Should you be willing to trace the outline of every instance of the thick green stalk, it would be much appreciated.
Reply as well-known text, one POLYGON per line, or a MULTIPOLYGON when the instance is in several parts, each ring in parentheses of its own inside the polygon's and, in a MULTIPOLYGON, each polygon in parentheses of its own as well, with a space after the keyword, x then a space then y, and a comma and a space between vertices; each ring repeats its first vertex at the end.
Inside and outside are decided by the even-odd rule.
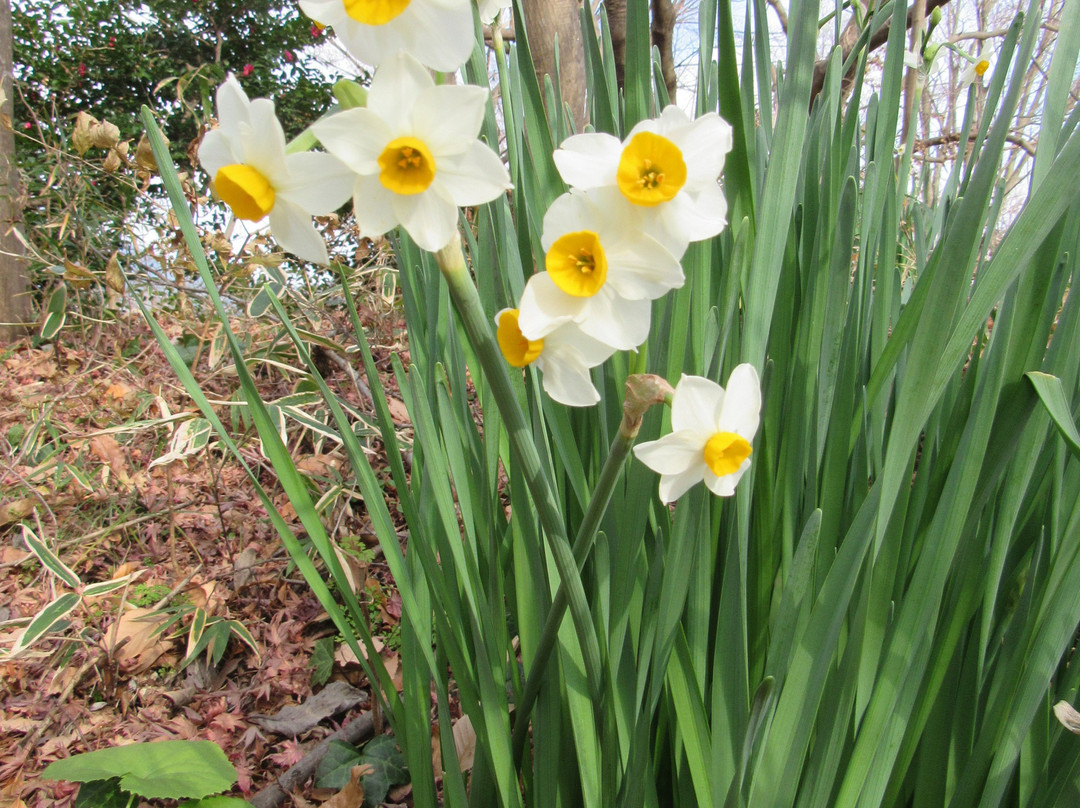
MULTIPOLYGON (((672 390, 667 382, 655 376, 630 376, 627 380, 627 395, 624 404, 624 416, 594 489, 574 542, 573 553, 578 569, 582 568, 592 549, 596 534, 635 440, 644 414, 649 406, 669 400, 672 390)), ((515 705, 515 722, 513 745, 515 760, 520 762, 528 735, 528 717, 536 698, 568 604, 568 593, 565 581, 559 588, 547 617, 531 666, 523 695, 515 705)))
POLYGON ((572 617, 582 651, 585 670, 595 704, 600 705, 602 690, 600 648, 581 580, 562 517, 543 469, 524 415, 514 394, 506 367, 480 302, 479 296, 467 268, 459 236, 455 235, 454 239, 436 254, 436 260, 447 283, 451 298, 483 369, 505 424, 514 461, 522 471, 550 546, 563 587, 567 588, 567 596, 572 617))

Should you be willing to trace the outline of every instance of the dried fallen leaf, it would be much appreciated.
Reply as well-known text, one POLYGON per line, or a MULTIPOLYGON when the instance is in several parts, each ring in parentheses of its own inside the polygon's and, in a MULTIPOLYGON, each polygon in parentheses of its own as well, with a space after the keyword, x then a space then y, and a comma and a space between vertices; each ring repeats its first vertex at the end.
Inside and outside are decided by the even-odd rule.
POLYGON ((411 419, 404 402, 394 398, 388 397, 387 402, 388 407, 392 420, 399 424, 411 424, 411 419))
POLYGON ((1072 705, 1065 701, 1060 701, 1053 706, 1055 715, 1061 724, 1072 733, 1080 734, 1080 713, 1072 705))
POLYGON ((97 435, 90 440, 90 448, 94 455, 102 462, 106 464, 122 483, 126 484, 130 482, 126 458, 123 451, 115 439, 110 435, 97 435))
POLYGON ((125 612, 114 626, 108 629, 102 639, 102 646, 119 665, 125 673, 136 674, 148 670, 169 648, 171 643, 163 639, 157 630, 166 622, 167 616, 146 608, 136 608, 125 612))
MULTIPOLYGON (((334 656, 335 662, 342 667, 357 666, 361 663, 350 647, 346 644, 342 644, 335 652, 334 656)), ((372 643, 375 650, 380 653, 384 650, 384 643, 377 637, 372 637, 372 643)), ((366 647, 364 643, 359 643, 360 647, 365 659, 369 658, 366 647)))
POLYGON ((27 497, 21 499, 0 503, 0 527, 20 520, 28 516, 32 513, 34 508, 40 501, 36 498, 27 497))
POLYGON ((464 715, 453 724, 453 734, 456 752, 458 757, 461 772, 469 771, 473 767, 476 748, 477 737, 470 719, 467 715, 464 715))
POLYGON ((325 454, 315 454, 303 457, 295 463, 298 470, 310 476, 327 477, 341 468, 341 459, 333 455, 325 454))

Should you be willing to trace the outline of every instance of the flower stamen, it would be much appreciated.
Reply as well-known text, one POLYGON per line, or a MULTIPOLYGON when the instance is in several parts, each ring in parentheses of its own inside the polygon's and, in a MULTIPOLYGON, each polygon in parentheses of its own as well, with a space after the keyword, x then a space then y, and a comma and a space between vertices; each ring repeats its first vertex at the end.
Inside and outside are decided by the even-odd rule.
POLYGON ((605 252, 597 234, 592 231, 585 230, 568 233, 558 238, 547 252, 546 262, 549 275, 556 285, 567 294, 577 297, 590 297, 596 294, 606 281, 607 271, 607 261, 605 252))
POLYGON ((379 177, 383 186, 396 194, 411 195, 423 192, 430 186, 435 176, 435 162, 432 154, 425 144, 417 138, 405 136, 389 142, 377 160, 381 170, 379 177))
POLYGON ((650 132, 640 132, 632 138, 622 151, 616 177, 618 186, 626 198, 633 204, 651 207, 670 200, 676 196, 686 182, 687 168, 680 149, 670 140, 650 132))

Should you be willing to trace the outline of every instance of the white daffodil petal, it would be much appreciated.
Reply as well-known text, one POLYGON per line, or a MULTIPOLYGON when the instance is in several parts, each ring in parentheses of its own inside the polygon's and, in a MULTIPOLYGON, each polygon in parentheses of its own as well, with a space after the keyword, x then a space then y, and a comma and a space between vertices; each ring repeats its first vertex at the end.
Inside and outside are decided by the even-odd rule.
POLYGON ((468 0, 456 0, 454 4, 419 3, 415 0, 402 16, 402 32, 410 53, 432 69, 445 72, 453 72, 469 59, 475 45, 472 14, 468 0))
POLYGON ((701 376, 683 375, 676 387, 672 402, 671 422, 673 431, 687 430, 704 435, 703 444, 714 433, 718 430, 719 418, 725 397, 725 390, 718 384, 701 376))
POLYGON ((625 300, 603 288, 599 293, 587 299, 588 303, 574 319, 584 333, 619 350, 634 350, 648 338, 651 319, 651 300, 625 300))
POLYGON ((487 89, 472 85, 443 85, 425 89, 417 95, 412 117, 412 133, 424 142, 438 158, 444 155, 457 155, 467 150, 472 143, 476 142, 484 118, 486 102, 489 94, 487 89))
POLYGON ((404 52, 399 52, 381 64, 376 72, 368 93, 367 108, 384 120, 393 133, 407 133, 411 125, 412 111, 416 101, 422 91, 435 86, 432 78, 424 66, 404 52))
POLYGON ((463 154, 440 161, 438 165, 438 181, 457 207, 483 204, 491 201, 511 187, 508 174, 500 159, 488 146, 474 139, 463 154))
POLYGON ((330 23, 347 50, 362 62, 374 65, 380 65, 397 53, 408 50, 403 31, 390 26, 372 26, 361 24, 345 14, 342 19, 330 23))
POLYGON ((703 449, 705 441, 695 432, 690 429, 671 433, 657 440, 639 444, 634 449, 635 456, 653 470, 662 474, 680 474, 689 469, 696 468, 703 464, 703 449))
POLYGON ((678 499, 703 478, 700 470, 696 468, 691 468, 679 474, 671 475, 662 475, 659 484, 659 497, 664 504, 669 504, 678 499))
POLYGON ((519 303, 519 314, 518 325, 524 336, 529 339, 538 339, 543 338, 564 324, 573 320, 579 313, 583 305, 581 299, 570 298, 556 286, 547 272, 536 274, 529 278, 519 303))
POLYGON ((588 133, 568 137, 553 154, 554 161, 564 181, 570 186, 581 189, 587 189, 614 184, 622 146, 621 142, 613 135, 601 133, 588 133))
POLYGON ((499 15, 503 9, 509 8, 512 3, 507 0, 479 0, 478 5, 479 15, 483 24, 487 25, 491 25, 499 15))
POLYGON ((600 396, 592 383, 589 369, 570 353, 554 355, 550 353, 545 338, 545 348, 536 362, 542 373, 542 382, 544 389, 553 400, 568 406, 581 407, 592 406, 600 400, 600 396))
POLYGON ((259 170, 276 186, 284 178, 285 168, 286 145, 284 132, 275 114, 273 102, 262 98, 252 101, 249 108, 249 121, 239 126, 241 144, 243 155, 243 162, 251 165, 259 170))
POLYGON ((379 171, 378 157, 394 136, 384 120, 369 109, 353 108, 332 115, 313 124, 312 131, 326 149, 345 163, 354 171, 361 174, 371 174, 379 171))
POLYGON ((680 193, 660 210, 660 216, 664 229, 689 242, 705 240, 719 234, 727 224, 727 204, 723 192, 717 182, 701 187, 694 195, 687 192, 680 193))
POLYGON ((696 190, 702 183, 713 182, 722 172, 727 155, 732 147, 732 130, 730 125, 715 113, 707 113, 689 125, 673 133, 673 140, 682 152, 684 160, 688 166, 694 166, 694 173, 687 176, 687 190, 696 190))
POLYGON ((719 412, 718 423, 720 429, 737 434, 749 440, 756 434, 760 421, 760 412, 762 403, 759 377, 754 367, 746 362, 734 368, 729 377, 725 395, 719 412))
POLYGON ((659 298, 672 289, 681 287, 684 282, 684 276, 680 262, 663 245, 649 237, 644 236, 633 239, 617 242, 617 248, 607 252, 609 267, 608 283, 618 295, 629 300, 659 298))
POLYGON ((561 236, 567 233, 588 229, 592 219, 597 218, 593 215, 593 207, 589 204, 585 195, 572 190, 557 197, 548 208, 543 218, 541 243, 545 252, 561 236))
POLYGON ((332 155, 319 152, 307 152, 287 156, 286 161, 289 178, 286 183, 275 189, 279 195, 300 206, 312 215, 326 215, 332 213, 342 206, 352 195, 355 177, 342 162, 332 155))
POLYGON ((392 205, 394 194, 383 186, 377 176, 357 176, 355 180, 353 192, 354 209, 360 236, 369 238, 381 235, 400 224, 392 205))
POLYGON ((217 115, 220 129, 230 138, 237 136, 240 124, 248 122, 248 109, 250 102, 248 97, 241 87, 234 75, 230 74, 225 81, 219 87, 216 94, 217 115))
POLYGON ((457 226, 458 218, 457 208, 452 201, 440 194, 440 189, 433 187, 426 191, 412 196, 392 195, 391 203, 398 220, 420 248, 433 252, 439 250, 449 242, 457 226))
POLYGON ((205 134, 198 150, 198 159, 205 171, 213 178, 222 167, 243 161, 240 157, 234 153, 232 142, 221 129, 215 129, 205 134))
POLYGON ((561 354, 565 352, 573 353, 584 366, 588 368, 598 366, 604 362, 615 352, 614 348, 590 337, 582 332, 577 326, 570 322, 544 337, 545 345, 544 350, 545 354, 561 354))
POLYGON ((730 474, 719 477, 706 468, 703 479, 706 485, 712 493, 718 496, 727 497, 734 495, 736 486, 739 481, 751 465, 751 461, 746 459, 736 471, 730 474))
POLYGON ((271 233, 283 248, 305 260, 321 264, 328 264, 328 253, 322 237, 314 228, 310 215, 297 205, 279 199, 269 214, 271 233))

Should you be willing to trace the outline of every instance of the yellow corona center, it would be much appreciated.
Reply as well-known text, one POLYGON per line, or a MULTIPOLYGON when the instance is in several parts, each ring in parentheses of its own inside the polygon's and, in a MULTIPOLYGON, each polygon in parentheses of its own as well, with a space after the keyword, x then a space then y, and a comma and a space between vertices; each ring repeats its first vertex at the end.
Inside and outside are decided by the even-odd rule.
POLYGON ((642 206, 654 206, 673 199, 686 182, 687 174, 686 165, 680 149, 668 139, 650 132, 640 132, 633 137, 623 149, 617 172, 617 183, 623 194, 631 203, 642 206))
POLYGON ((407 8, 412 0, 343 0, 346 13, 353 19, 362 24, 375 26, 385 24, 397 17, 407 8))
POLYGON ((500 314, 497 329, 497 341, 506 360, 512 367, 523 367, 529 364, 539 357, 543 349, 544 339, 534 340, 528 340, 522 333, 518 325, 519 311, 515 309, 507 309, 500 314))
POLYGON ((429 187, 435 176, 436 166, 431 152, 423 142, 413 137, 402 137, 389 142, 377 160, 381 170, 379 177, 383 186, 395 193, 405 195, 421 193, 429 187))
POLYGON ((716 433, 708 440, 703 451, 705 463, 717 477, 722 477, 736 472, 752 452, 752 448, 748 441, 734 433, 722 431, 716 433))
POLYGON ((605 252, 596 233, 592 231, 585 230, 565 234, 556 240, 546 254, 546 268, 553 282, 563 291, 575 297, 590 297, 596 294, 605 283, 608 269, 605 252))
POLYGON ((275 197, 274 188, 264 175, 256 169, 246 164, 230 164, 219 169, 214 178, 214 186, 218 194, 238 218, 254 221, 260 220, 269 214, 274 205, 275 197))
POLYGON ((990 65, 989 60, 983 59, 976 63, 974 70, 976 74, 981 77, 986 73, 990 65))

